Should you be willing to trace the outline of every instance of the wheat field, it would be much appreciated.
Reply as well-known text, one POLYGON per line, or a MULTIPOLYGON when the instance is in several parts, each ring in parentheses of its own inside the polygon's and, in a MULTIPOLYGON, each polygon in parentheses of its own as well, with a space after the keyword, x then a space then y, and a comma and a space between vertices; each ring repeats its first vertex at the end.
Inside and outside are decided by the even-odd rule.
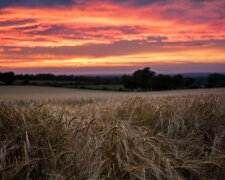
POLYGON ((71 180, 102 179, 158 179, 178 180, 183 179, 212 179, 225 180, 225 89, 193 90, 141 93, 119 93, 95 91, 86 91, 65 89, 37 87, 0 87, 0 179, 4 180, 13 179, 47 179, 62 180, 67 179, 71 180))

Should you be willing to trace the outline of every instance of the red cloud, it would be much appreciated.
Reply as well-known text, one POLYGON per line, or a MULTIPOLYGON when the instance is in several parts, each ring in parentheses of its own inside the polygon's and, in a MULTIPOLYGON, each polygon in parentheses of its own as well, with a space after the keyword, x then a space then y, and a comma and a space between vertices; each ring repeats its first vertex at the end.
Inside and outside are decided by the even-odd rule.
POLYGON ((167 54, 169 60, 176 59, 189 59, 191 53, 181 53, 181 51, 192 51, 194 55, 191 60, 195 60, 204 61, 193 52, 195 47, 203 58, 202 51, 214 53, 209 61, 225 62, 224 47, 221 48, 217 45, 209 46, 210 42, 217 43, 221 40, 225 40, 225 19, 224 14, 221 8, 225 3, 222 1, 206 1, 202 3, 195 3, 192 1, 177 0, 176 3, 169 3, 165 4, 151 3, 145 6, 138 6, 108 2, 102 3, 98 1, 92 1, 92 3, 61 7, 55 6, 51 8, 45 7, 28 8, 28 7, 10 7, 1 9, 0 20, 0 53, 1 51, 0 61, 16 60, 5 63, 5 67, 26 67, 25 63, 16 61, 20 59, 27 60, 29 66, 51 67, 55 59, 59 66, 72 66, 71 59, 81 66, 89 66, 99 65, 101 62, 95 54, 103 54, 102 57, 107 58, 102 61, 103 65, 108 64, 119 65, 113 62, 120 56, 126 56, 126 60, 121 57, 121 67, 124 62, 127 66, 127 61, 131 61, 136 58, 138 54, 145 54, 144 59, 135 59, 144 63, 153 61, 152 57, 151 53, 161 52, 158 56, 153 55, 153 57, 164 57, 158 61, 166 62, 165 54, 169 51, 178 53, 167 54), (124 49, 119 49, 115 53, 115 46, 125 41, 126 46, 119 46, 124 49), (79 48, 80 53, 76 50, 77 54, 63 47, 79 48), (52 50, 52 48, 60 48, 65 51, 59 56, 58 52, 52 50), (44 48, 50 51, 47 53, 41 53, 39 48, 44 48), (200 41, 207 41, 207 45, 196 43, 200 41), (104 44, 112 47, 112 49, 102 48, 104 44), (178 43, 182 42, 188 42, 188 45, 178 43), (25 48, 28 49, 26 53, 22 53, 25 48), (95 46, 92 51, 88 51, 93 46, 95 46), (91 64, 86 58, 91 58, 91 64), (82 63, 82 57, 83 59, 87 63, 82 63), (135 44, 132 42, 139 42, 135 44), (93 52, 94 50, 98 53, 93 52))

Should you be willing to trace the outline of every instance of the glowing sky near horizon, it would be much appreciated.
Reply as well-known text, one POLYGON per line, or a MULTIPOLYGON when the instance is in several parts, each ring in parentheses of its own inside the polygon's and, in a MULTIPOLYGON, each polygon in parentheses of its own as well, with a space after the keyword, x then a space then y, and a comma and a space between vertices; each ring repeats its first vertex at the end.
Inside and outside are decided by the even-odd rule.
POLYGON ((147 66, 160 73, 210 72, 225 72, 225 0, 219 0, 110 0, 92 0, 88 1, 82 0, 9 0, 0 0, 0 71, 14 71, 18 73, 46 73, 48 72, 58 74, 115 74, 130 73, 137 69, 147 66))

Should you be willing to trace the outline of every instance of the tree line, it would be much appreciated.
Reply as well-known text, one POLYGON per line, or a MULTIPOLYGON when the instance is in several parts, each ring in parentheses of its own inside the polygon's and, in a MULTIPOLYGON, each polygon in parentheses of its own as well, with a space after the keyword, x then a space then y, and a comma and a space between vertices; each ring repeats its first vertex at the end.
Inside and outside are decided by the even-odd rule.
POLYGON ((17 75, 11 72, 0 73, 0 81, 5 84, 10 85, 14 84, 16 80, 19 80, 22 84, 26 85, 30 84, 30 81, 45 81, 64 82, 68 82, 75 85, 90 84, 96 85, 99 84, 123 84, 124 88, 131 91, 138 90, 144 91, 143 90, 149 91, 153 90, 162 90, 181 89, 185 89, 205 87, 207 88, 220 87, 225 87, 225 75, 216 73, 208 75, 207 79, 184 77, 181 75, 169 75, 157 74, 153 71, 152 71, 150 67, 146 67, 136 71, 132 75, 116 76, 84 76, 64 75, 42 74, 33 75, 27 74, 21 74, 17 75))
POLYGON ((21 82, 25 85, 28 85, 32 83, 30 82, 37 81, 42 81, 63 82, 67 82, 72 84, 76 84, 80 85, 85 84, 121 84, 122 81, 120 76, 82 76, 68 75, 64 75, 44 74, 14 74, 13 72, 9 72, 1 73, 0 71, 0 82, 1 80, 4 84, 11 85, 17 80, 21 82))
POLYGON ((173 76, 169 75, 157 74, 148 67, 145 68, 140 70, 135 71, 132 75, 127 75, 123 76, 123 85, 124 85, 126 89, 130 89, 131 91, 138 90, 148 90, 146 91, 153 90, 161 90, 182 89, 186 89, 204 87, 212 88, 215 87, 225 87, 225 75, 221 74, 210 74, 206 80, 206 82, 200 84, 198 78, 183 77, 182 75, 175 75, 173 76))

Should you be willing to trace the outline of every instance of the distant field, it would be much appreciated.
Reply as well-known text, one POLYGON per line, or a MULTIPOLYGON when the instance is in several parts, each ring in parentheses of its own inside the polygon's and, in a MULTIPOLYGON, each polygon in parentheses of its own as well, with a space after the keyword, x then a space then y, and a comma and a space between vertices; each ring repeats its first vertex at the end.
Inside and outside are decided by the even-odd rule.
MULTIPOLYGON (((29 83, 30 86, 38 86, 55 87, 73 88, 85 89, 96 90, 114 91, 127 91, 122 84, 84 84, 86 83, 77 84, 73 81, 63 81, 45 80, 30 80, 29 83)), ((14 84, 18 86, 24 85, 24 81, 20 80, 16 80, 14 84)), ((1 81, 0 83, 1 85, 1 81)))
POLYGON ((133 92, 135 93, 129 92, 118 92, 104 91, 92 90, 70 89, 62 88, 31 86, 0 86, 0 99, 60 99, 83 98, 105 97, 136 96, 148 96, 152 97, 157 96, 161 96, 182 95, 189 95, 210 94, 225 94, 225 88, 209 89, 184 90, 159 91, 157 92, 133 92))
POLYGON ((0 86, 0 99, 25 99, 23 100, 30 99, 62 99, 81 98, 85 98, 102 97, 106 97, 115 96, 123 94, 124 93, 112 92, 103 91, 87 90, 78 89, 60 88, 52 87, 32 86, 0 86))
POLYGON ((225 94, 225 88, 209 89, 184 90, 159 91, 155 92, 117 92, 106 91, 90 90, 74 89, 58 88, 50 87, 28 86, 0 86, 0 99, 60 99, 83 98, 105 97, 133 96, 148 96, 152 97, 157 96, 186 95, 211 94, 225 94))
POLYGON ((125 90, 123 85, 121 84, 111 84, 113 85, 107 84, 108 85, 101 84, 103 85, 99 84, 101 85, 83 85, 79 87, 85 89, 98 90, 113 91, 118 91, 125 90))

